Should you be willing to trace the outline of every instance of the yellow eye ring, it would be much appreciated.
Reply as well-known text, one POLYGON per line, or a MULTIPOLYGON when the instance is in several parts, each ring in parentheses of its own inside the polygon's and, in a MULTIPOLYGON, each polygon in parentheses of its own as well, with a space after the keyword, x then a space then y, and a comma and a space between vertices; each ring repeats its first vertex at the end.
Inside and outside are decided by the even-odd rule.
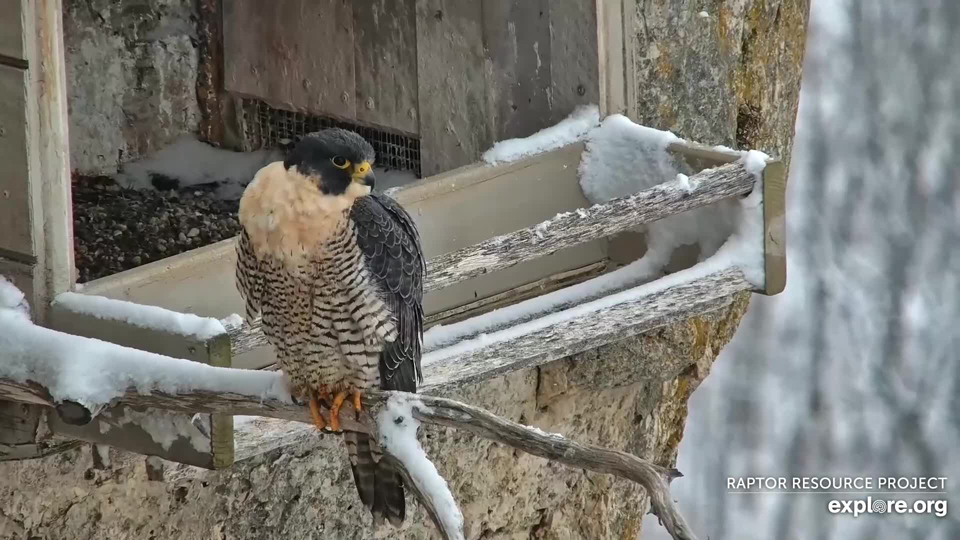
POLYGON ((337 167, 341 169, 345 169, 350 166, 350 161, 346 159, 341 156, 336 156, 331 159, 332 163, 337 167))

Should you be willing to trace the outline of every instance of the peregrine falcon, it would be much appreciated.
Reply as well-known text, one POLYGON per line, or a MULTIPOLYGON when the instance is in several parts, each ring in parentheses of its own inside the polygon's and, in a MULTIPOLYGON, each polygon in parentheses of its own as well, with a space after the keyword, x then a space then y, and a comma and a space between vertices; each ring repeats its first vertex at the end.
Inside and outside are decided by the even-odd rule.
MULTIPOLYGON (((314 423, 321 430, 327 426, 318 409, 318 398, 331 403, 330 429, 340 431, 339 411, 348 397, 359 416, 361 393, 370 388, 415 392, 422 379, 421 366, 424 261, 418 232, 409 214, 392 198, 371 192, 375 179, 372 168, 375 156, 372 146, 356 133, 340 129, 329 129, 306 135, 283 161, 264 166, 244 190, 239 207, 240 233, 237 244, 236 281, 250 321, 260 314, 263 332, 276 351, 279 365, 289 378, 296 393, 308 400, 314 423)), ((397 526, 405 519, 405 505, 402 478, 381 456, 379 444, 365 433, 345 432, 344 436, 359 497, 378 523, 385 518, 397 526)))

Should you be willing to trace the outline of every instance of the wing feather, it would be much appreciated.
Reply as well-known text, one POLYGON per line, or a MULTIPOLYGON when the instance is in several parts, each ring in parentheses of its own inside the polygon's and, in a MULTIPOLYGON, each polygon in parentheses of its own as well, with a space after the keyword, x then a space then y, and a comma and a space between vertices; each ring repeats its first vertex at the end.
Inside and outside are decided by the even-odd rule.
POLYGON ((396 340, 388 344, 380 356, 381 388, 389 390, 416 391, 417 383, 422 381, 421 361, 423 317, 423 282, 425 266, 419 234, 412 219, 403 207, 391 198, 380 194, 372 194, 356 200, 350 213, 356 227, 358 242, 367 266, 385 294, 385 302, 396 318, 398 331, 396 340))
POLYGON ((255 254, 246 230, 242 230, 237 239, 236 250, 237 254, 236 277, 236 286, 245 304, 245 308, 248 321, 252 321, 261 313, 261 304, 264 282, 264 274, 262 266, 255 254))

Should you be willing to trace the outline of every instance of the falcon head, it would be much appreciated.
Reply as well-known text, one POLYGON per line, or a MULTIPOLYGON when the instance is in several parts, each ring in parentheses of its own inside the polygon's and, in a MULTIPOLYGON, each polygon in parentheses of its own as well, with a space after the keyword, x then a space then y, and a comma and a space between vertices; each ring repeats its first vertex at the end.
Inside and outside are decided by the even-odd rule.
POLYGON ((373 147, 359 135, 353 132, 337 128, 331 128, 306 135, 297 143, 284 162, 284 167, 291 172, 296 168, 295 172, 308 178, 325 195, 338 196, 345 195, 352 198, 369 194, 375 184, 375 176, 372 169, 375 153, 373 147))

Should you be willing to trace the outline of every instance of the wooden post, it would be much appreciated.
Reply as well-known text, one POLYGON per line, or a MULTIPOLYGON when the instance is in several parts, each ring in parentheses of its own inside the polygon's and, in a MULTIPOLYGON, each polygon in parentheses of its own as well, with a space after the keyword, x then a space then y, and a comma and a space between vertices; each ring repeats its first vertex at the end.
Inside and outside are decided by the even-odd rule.
MULTIPOLYGON (((0 99, 0 232, 0 272, 26 293, 35 321, 46 324, 51 298, 71 287, 73 258, 67 124, 67 111, 62 29, 61 0, 0 0, 0 99)), ((39 457, 50 453, 50 449, 34 440, 42 416, 34 407, 1 403, 7 422, 0 425, 0 459, 39 457)))

